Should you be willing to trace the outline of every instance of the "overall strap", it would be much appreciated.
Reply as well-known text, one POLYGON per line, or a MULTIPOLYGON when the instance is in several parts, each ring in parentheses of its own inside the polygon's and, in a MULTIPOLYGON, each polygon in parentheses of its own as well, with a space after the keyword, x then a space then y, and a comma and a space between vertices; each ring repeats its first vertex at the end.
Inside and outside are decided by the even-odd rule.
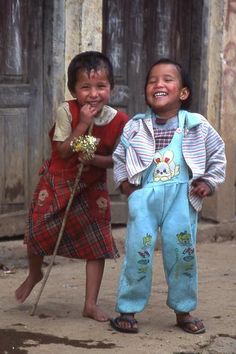
POLYGON ((178 113, 179 123, 179 128, 184 129, 186 117, 186 111, 182 110, 181 109, 178 113))

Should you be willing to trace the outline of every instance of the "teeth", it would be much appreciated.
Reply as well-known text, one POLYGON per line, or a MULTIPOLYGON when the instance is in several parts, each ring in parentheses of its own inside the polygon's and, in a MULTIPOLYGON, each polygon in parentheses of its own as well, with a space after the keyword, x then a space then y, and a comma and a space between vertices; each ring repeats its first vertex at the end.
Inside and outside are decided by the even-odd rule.
POLYGON ((157 92, 157 94, 156 92, 154 96, 157 97, 163 96, 167 96, 167 93, 163 92, 157 92))

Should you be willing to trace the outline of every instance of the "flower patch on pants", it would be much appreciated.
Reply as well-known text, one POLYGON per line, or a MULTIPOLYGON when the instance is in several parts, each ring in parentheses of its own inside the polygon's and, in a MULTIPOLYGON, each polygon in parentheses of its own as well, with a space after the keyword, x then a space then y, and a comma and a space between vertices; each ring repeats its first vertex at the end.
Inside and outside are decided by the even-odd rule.
POLYGON ((143 238, 143 246, 138 252, 139 257, 137 261, 138 267, 138 274, 140 275, 138 279, 136 280, 139 282, 144 279, 146 278, 146 274, 148 270, 148 265, 150 262, 150 253, 149 249, 151 246, 152 241, 152 237, 150 234, 146 234, 143 238))
POLYGON ((194 277, 193 276, 192 273, 194 270, 195 254, 195 250, 192 244, 191 238, 191 234, 186 231, 178 233, 176 235, 178 242, 181 248, 176 248, 175 251, 176 255, 175 274, 175 278, 178 279, 180 275, 180 272, 184 275, 190 278, 194 277))

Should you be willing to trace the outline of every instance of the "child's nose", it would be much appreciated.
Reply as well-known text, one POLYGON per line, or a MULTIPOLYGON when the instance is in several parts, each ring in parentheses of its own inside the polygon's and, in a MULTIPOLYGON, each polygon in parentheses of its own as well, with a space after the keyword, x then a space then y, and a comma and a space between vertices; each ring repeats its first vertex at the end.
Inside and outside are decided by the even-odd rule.
POLYGON ((93 97, 97 97, 98 93, 98 91, 95 87, 91 87, 90 92, 90 96, 93 97))
POLYGON ((163 80, 157 80, 156 83, 156 87, 163 87, 163 80))

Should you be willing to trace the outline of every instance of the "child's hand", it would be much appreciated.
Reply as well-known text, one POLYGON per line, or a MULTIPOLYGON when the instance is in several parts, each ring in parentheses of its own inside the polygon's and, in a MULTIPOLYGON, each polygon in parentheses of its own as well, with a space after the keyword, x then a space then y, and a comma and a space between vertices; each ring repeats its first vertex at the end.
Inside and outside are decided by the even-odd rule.
POLYGON ((193 194, 197 195, 202 198, 203 198, 210 195, 211 194, 211 190, 209 186, 203 181, 199 180, 196 180, 192 182, 192 187, 191 194, 193 194))
POLYGON ((83 163, 83 165, 88 165, 92 164, 93 160, 95 159, 95 155, 91 158, 89 159, 84 156, 83 153, 78 153, 78 159, 80 163, 83 163))
POLYGON ((121 193, 126 195, 128 197, 138 188, 132 184, 131 184, 127 181, 123 181, 125 182, 122 182, 120 187, 121 191, 121 193))
POLYGON ((89 127, 93 119, 97 113, 97 108, 94 107, 89 104, 86 104, 82 106, 80 112, 80 122, 89 127))

